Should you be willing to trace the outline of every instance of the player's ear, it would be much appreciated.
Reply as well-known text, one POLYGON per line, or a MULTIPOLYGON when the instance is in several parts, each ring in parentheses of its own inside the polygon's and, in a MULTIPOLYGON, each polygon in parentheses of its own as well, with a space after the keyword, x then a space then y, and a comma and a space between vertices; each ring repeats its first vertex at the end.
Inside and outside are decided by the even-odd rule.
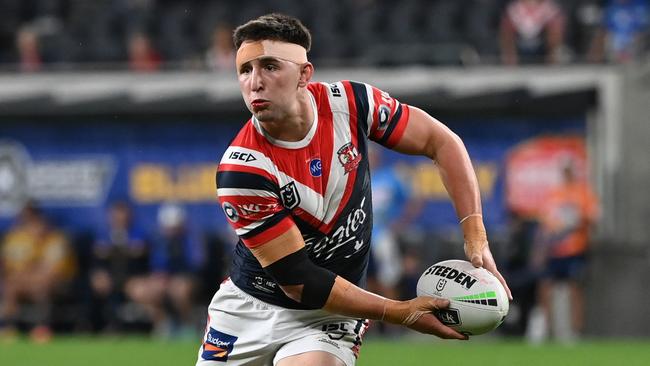
POLYGON ((313 75, 314 69, 313 65, 309 62, 306 63, 302 65, 301 64, 300 72, 300 76, 298 84, 299 87, 306 87, 307 85, 310 81, 313 75))

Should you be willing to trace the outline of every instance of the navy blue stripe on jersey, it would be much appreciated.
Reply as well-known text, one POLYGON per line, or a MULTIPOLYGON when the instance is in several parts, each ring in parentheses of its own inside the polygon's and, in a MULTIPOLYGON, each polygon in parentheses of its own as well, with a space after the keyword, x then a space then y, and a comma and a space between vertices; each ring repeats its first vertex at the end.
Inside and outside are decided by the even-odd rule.
POLYGON ((272 181, 260 175, 246 172, 230 171, 218 171, 216 177, 217 188, 238 188, 249 189, 266 190, 274 193, 279 196, 279 187, 272 181))
POLYGON ((396 126, 397 126, 402 114, 402 106, 400 103, 393 117, 390 121, 387 128, 382 137, 378 142, 383 145, 385 145, 392 134, 396 126))
POLYGON ((267 219, 259 226, 251 230, 244 234, 239 236, 243 239, 248 239, 257 235, 274 226, 278 223, 284 218, 290 214, 290 210, 283 210, 278 212, 271 217, 267 219))
POLYGON ((365 85, 357 82, 350 81, 354 95, 356 107, 357 107, 357 120, 359 129, 358 133, 367 134, 368 128, 368 119, 369 107, 367 90, 365 85))

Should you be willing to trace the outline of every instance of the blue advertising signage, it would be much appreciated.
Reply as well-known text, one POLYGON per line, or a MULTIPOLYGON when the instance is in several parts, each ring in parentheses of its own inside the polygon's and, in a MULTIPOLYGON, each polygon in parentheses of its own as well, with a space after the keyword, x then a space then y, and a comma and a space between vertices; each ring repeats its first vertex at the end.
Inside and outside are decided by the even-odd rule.
MULTIPOLYGON (((172 201, 186 207, 190 225, 199 230, 208 231, 220 230, 226 225, 223 213, 216 203, 214 178, 218 160, 242 124, 219 121, 183 120, 159 122, 90 118, 86 120, 62 121, 4 121, 0 128, 0 231, 4 231, 11 223, 20 207, 29 199, 36 201, 57 224, 69 230, 97 230, 105 225, 107 207, 113 200, 129 200, 133 205, 136 219, 146 228, 153 230, 156 224, 157 211, 161 204, 172 201)), ((545 134, 584 133, 586 122, 582 119, 553 120, 492 119, 480 120, 446 121, 451 128, 462 137, 473 160, 483 195, 485 217, 488 227, 497 228, 505 223, 505 211, 503 190, 504 162, 509 150, 526 139, 545 134)), ((412 193, 424 203, 417 223, 429 229, 446 229, 458 222, 434 164, 423 158, 407 156, 387 151, 381 162, 397 168, 410 184, 412 193)), ((320 160, 309 163, 312 174, 320 175, 320 160)))

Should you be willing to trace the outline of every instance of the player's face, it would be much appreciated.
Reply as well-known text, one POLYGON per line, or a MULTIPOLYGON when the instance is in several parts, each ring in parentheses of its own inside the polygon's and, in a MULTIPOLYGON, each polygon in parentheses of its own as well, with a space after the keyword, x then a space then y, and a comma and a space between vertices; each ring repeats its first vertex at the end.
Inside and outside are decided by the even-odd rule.
POLYGON ((280 121, 291 115, 292 111, 296 111, 298 87, 300 76, 300 65, 295 63, 271 57, 262 57, 242 64, 238 72, 238 78, 242 95, 247 107, 259 121, 280 121))

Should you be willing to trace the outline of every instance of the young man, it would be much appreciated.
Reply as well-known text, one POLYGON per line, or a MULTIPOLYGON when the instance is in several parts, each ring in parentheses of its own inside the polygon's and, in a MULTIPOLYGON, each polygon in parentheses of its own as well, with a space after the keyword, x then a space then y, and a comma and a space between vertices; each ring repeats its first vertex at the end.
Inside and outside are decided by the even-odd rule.
POLYGON ((387 94, 369 85, 347 81, 329 84, 309 82, 315 68, 306 58, 311 42, 309 32, 297 19, 272 13, 249 22, 235 29, 236 66, 243 99, 253 115, 226 150, 217 171, 217 191, 222 208, 240 238, 235 250, 230 278, 223 283, 209 307, 208 323, 197 365, 211 365, 218 361, 234 365, 354 365, 369 318, 381 320, 445 338, 462 339, 468 338, 440 323, 431 312, 448 306, 448 300, 420 297, 407 301, 394 301, 363 290, 369 251, 372 217, 367 147, 369 139, 404 153, 426 155, 438 163, 459 217, 465 237, 466 254, 476 266, 485 266, 505 282, 498 272, 488 246, 482 219, 478 185, 467 153, 460 139, 439 122, 418 109, 401 104, 387 94))

